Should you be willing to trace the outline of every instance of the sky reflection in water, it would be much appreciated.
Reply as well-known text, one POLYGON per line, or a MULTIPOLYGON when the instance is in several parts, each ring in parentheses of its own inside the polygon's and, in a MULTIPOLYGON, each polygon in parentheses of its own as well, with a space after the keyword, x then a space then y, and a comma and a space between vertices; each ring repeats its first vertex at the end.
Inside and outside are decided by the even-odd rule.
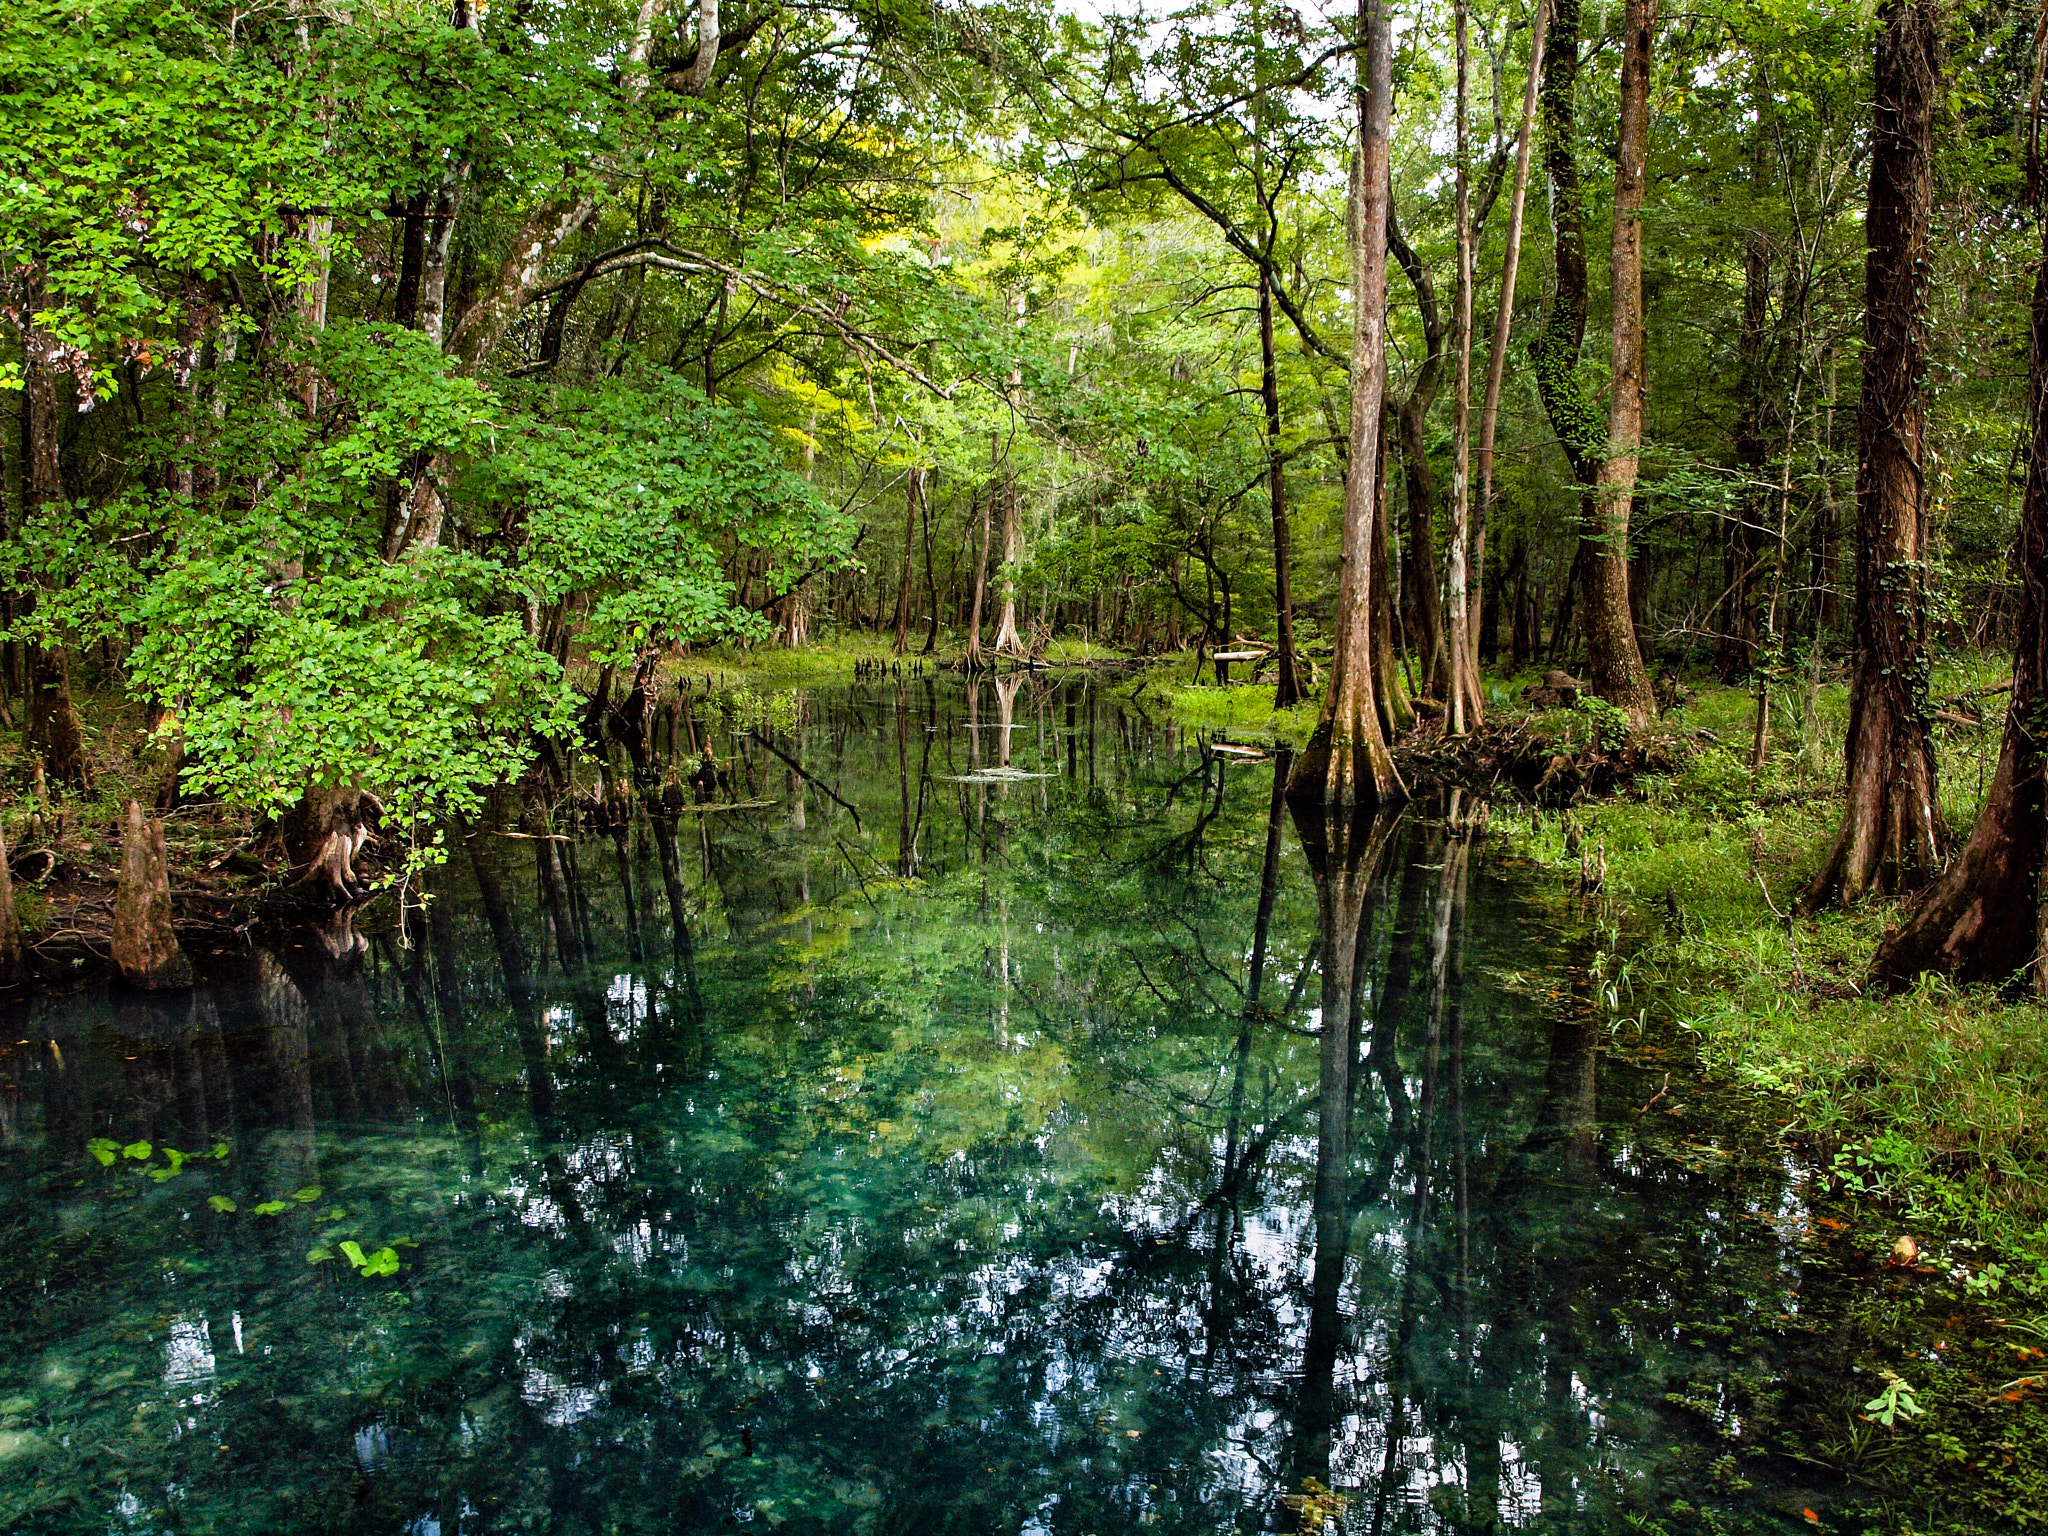
POLYGON ((704 698, 684 727, 732 759, 728 802, 565 844, 485 835, 406 947, 387 908, 254 954, 187 1002, 90 989, 23 1008, 4 1064, 0 1527, 38 1531, 784 1531, 1053 1533, 1287 1531, 1341 1507, 1345 1531, 1617 1531, 1632 1514, 1678 1529, 1783 1530, 1825 1497, 1750 1452, 1787 1379, 1813 1376, 1797 1177, 1757 1131, 1644 1109, 1668 1064, 1621 1060, 1566 985, 1561 921, 1459 804, 1346 827, 1292 815, 1273 793, 1276 763, 1220 756, 1087 679, 814 691, 796 707, 704 698))

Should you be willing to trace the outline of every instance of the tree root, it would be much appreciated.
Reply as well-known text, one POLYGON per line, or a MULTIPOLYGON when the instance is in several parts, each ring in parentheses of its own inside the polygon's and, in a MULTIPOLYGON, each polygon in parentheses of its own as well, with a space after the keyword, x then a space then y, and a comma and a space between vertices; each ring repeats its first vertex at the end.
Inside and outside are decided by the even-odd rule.
POLYGON ((1530 729, 1527 721, 1490 721, 1479 730, 1458 738, 1445 738, 1433 723, 1409 735, 1394 750, 1403 778, 1412 784, 1430 783, 1455 784, 1485 795, 1509 791, 1531 803, 1558 808, 1628 790, 1638 775, 1674 772, 1689 753, 1688 743, 1677 735, 1635 734, 1610 745, 1596 734, 1587 741, 1562 740, 1530 729))

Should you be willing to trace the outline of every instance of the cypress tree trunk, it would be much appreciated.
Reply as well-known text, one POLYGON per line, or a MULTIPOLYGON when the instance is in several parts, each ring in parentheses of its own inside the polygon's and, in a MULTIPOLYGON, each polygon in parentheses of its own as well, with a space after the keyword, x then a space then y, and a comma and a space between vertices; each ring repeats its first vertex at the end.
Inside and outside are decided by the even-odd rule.
POLYGON ((1448 676, 1446 730, 1458 736, 1484 719, 1468 589, 1468 567, 1470 510, 1471 364, 1474 271, 1470 187, 1469 90, 1469 25, 1466 0, 1455 0, 1456 80, 1455 178, 1456 182, 1456 278, 1453 325, 1455 367, 1453 481, 1447 569, 1448 643, 1448 676))
POLYGON ((983 663, 983 648, 981 642, 981 627, 987 588, 987 574, 991 527, 991 511, 995 498, 999 493, 997 484, 992 480, 981 503, 981 523, 972 590, 972 606, 969 618, 965 665, 971 671, 980 669, 983 663))
POLYGON ((2024 979, 2035 997, 2048 997, 2048 892, 2043 889, 2044 863, 2048 863, 2048 757, 2042 731, 2044 700, 2048 698, 2048 222, 2041 222, 2043 253, 2032 297, 2029 390, 2031 451, 2013 564, 2022 584, 2012 685, 1999 762, 1984 805, 1966 844, 1880 943, 1872 964, 1876 976, 1901 986, 1928 970, 1948 972, 1961 981, 2024 979))
POLYGON ((62 648, 31 643, 28 648, 29 694, 26 724, 28 744, 42 755, 49 782, 83 789, 87 785, 87 771, 82 730, 71 699, 67 658, 62 648))
POLYGON ((300 871, 297 883, 308 885, 313 898, 343 904, 362 898, 366 887, 353 862, 376 838, 375 827, 384 807, 374 794, 352 787, 308 789, 280 824, 290 858, 300 871))
POLYGON ((1836 845, 1803 900, 1806 907, 1916 888, 1936 872, 1947 838, 1938 808, 1926 699, 1924 411, 1920 389, 1932 187, 1932 138, 1938 74, 1936 17, 1931 0, 1882 0, 1876 56, 1870 187, 1866 215, 1865 356, 1860 400, 1856 527, 1855 657, 1847 747, 1847 803, 1836 845))
POLYGON ((1291 797, 1340 806, 1399 800, 1406 795, 1380 727, 1373 668, 1371 562, 1385 377, 1383 366, 1391 135, 1391 29, 1386 0, 1360 0, 1358 18, 1363 48, 1358 62, 1360 123, 1349 220, 1353 254, 1354 333, 1350 371, 1351 398, 1341 564, 1332 671, 1318 725, 1290 777, 1291 797))
MULTIPOLYGON (((1390 742, 1399 738, 1415 725, 1417 717, 1404 675, 1395 638, 1396 624, 1394 570, 1389 554, 1388 533, 1391 518, 1389 483, 1385 470, 1386 446, 1392 432, 1384 427, 1379 440, 1374 478, 1377 488, 1371 550, 1372 633, 1375 697, 1383 735, 1390 742)), ((1386 366, 1383 354, 1380 365, 1383 380, 1386 366)))
MULTIPOLYGON (((920 656, 929 656, 935 653, 941 607, 941 600, 935 582, 933 562, 933 550, 934 534, 929 506, 923 521, 923 558, 927 599, 930 606, 926 639, 920 651, 920 656)), ((952 578, 949 571, 949 585, 952 578)))
MULTIPOLYGON (((1498 306, 1481 413, 1480 439, 1477 453, 1479 492, 1472 538, 1471 570, 1474 584, 1471 601, 1474 609, 1483 611, 1486 548, 1494 501, 1493 460, 1507 352, 1511 336, 1535 120, 1549 15, 1549 0, 1537 0, 1532 25, 1530 62, 1518 135, 1498 306)), ((1515 570, 1523 569, 1523 544, 1518 541, 1515 570)), ((1519 588, 1514 613, 1520 613, 1519 588)))
POLYGON ((146 815, 137 801, 130 799, 125 810, 122 863, 117 887, 111 955, 127 983, 150 990, 179 989, 192 985, 193 969, 176 940, 172 922, 172 907, 161 823, 146 815))
POLYGON ((1387 243, 1413 287, 1425 333, 1425 357, 1407 396, 1398 409, 1397 428, 1404 464, 1408 522, 1405 584, 1413 621, 1411 637, 1416 652, 1416 683, 1423 696, 1443 698, 1449 693, 1443 607, 1439 599, 1434 544, 1434 479, 1427 452, 1426 420, 1440 388, 1447 330, 1437 303, 1432 274, 1402 236, 1389 199, 1387 243))
MULTIPOLYGON (((1576 82, 1579 69, 1580 0, 1556 0, 1550 38, 1545 50, 1539 96, 1544 163, 1551 190, 1555 284, 1545 322, 1531 349, 1539 398, 1581 489, 1580 538, 1569 575, 1560 591, 1547 652, 1553 661, 1564 662, 1575 606, 1583 598, 1582 625, 1592 651, 1627 636, 1627 650, 1642 673, 1628 612, 1626 569, 1627 497, 1606 496, 1606 516, 1620 519, 1618 548, 1595 493, 1608 432, 1578 371, 1587 315, 1588 276, 1585 251, 1583 186, 1576 162, 1576 82), (1610 554, 1616 569, 1602 569, 1602 554, 1610 554)), ((1594 690, 1635 713, 1637 696, 1611 697, 1614 675, 1631 682, 1625 660, 1607 663, 1605 680, 1596 669, 1594 690)), ((1616 379, 1616 401, 1625 391, 1616 379)), ((1633 402, 1639 424, 1639 398, 1633 402)))
POLYGON ((1543 325, 1530 348, 1540 400, 1579 485, 1591 486, 1596 469, 1602 426, 1577 371, 1587 317, 1587 273, 1584 233, 1583 190, 1575 156, 1576 122, 1575 99, 1581 20, 1580 0, 1554 0, 1550 33, 1542 59, 1539 94, 1542 159, 1549 185, 1555 281, 1543 325))
POLYGON ((1605 454, 1594 476, 1593 523, 1586 536, 1591 545, 1585 565, 1584 624, 1588 642, 1589 681, 1597 695, 1627 711, 1631 723, 1641 727, 1656 716, 1656 702, 1638 645, 1630 597, 1629 524, 1639 460, 1643 412, 1645 327, 1642 291, 1642 214, 1645 198, 1649 92, 1656 0, 1626 0, 1611 268, 1613 314, 1609 406, 1605 454))
POLYGON ((1261 265, 1259 283, 1259 312, 1262 367, 1262 397, 1265 411, 1268 454, 1268 484, 1273 540, 1278 669, 1274 707, 1283 708, 1299 703, 1303 696, 1295 645, 1291 582, 1291 544, 1284 454, 1281 445, 1282 423, 1278 386, 1270 271, 1261 265))
POLYGON ((27 979, 23 932, 16 908, 4 832, 0 829, 0 989, 15 987, 27 979))
POLYGON ((903 556, 900 567, 895 623, 894 653, 900 655, 906 650, 913 586, 913 557, 923 496, 923 467, 912 464, 906 474, 906 513, 903 556))
POLYGON ((1006 473, 1000 487, 1002 521, 1002 562, 997 573, 1002 603, 997 635, 993 649, 1000 655, 1023 656, 1027 652, 1016 625, 1017 572, 1021 561, 1021 510, 1014 476, 1006 473))

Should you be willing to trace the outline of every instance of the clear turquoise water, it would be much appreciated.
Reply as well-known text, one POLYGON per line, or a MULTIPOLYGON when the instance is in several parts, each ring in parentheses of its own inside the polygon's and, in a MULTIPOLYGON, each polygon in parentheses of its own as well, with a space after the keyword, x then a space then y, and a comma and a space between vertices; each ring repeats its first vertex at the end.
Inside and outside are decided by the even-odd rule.
POLYGON ((22 1007, 0 1068, 0 1527, 33 1532, 671 1532, 1061 1533, 1294 1531, 1340 1501, 1343 1531, 1796 1530, 1832 1497, 1783 1454, 1791 1403, 1838 1390, 1826 1268, 1815 1259, 1799 1173, 1760 1129, 1699 1094, 1672 1062, 1609 1035, 1568 971, 1578 918, 1476 827, 1472 807, 1419 804, 1379 826, 1327 828, 1292 816, 1272 793, 1276 764, 1150 720, 1100 681, 1043 679, 978 691, 920 682, 706 705, 692 719, 728 761, 728 802, 560 845, 481 833, 432 912, 401 923, 390 904, 223 959, 190 999, 148 1000, 93 984, 22 1007))

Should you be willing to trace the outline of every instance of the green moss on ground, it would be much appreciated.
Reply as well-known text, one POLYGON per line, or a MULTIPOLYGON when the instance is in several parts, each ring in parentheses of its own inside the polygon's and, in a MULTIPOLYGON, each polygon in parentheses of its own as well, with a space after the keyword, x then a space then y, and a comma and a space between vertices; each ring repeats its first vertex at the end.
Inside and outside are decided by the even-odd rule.
MULTIPOLYGON (((1831 1159, 1842 1187, 1891 1202, 1906 1222, 1985 1245, 1983 1259, 2048 1291, 2048 1009, 1986 987, 1961 990, 1933 978, 1898 996, 1865 988, 1867 962, 1899 903, 1883 901, 1788 921, 1785 915, 1817 868, 1838 826, 1846 689, 1832 685, 1778 701, 1769 757, 1760 774, 1748 768, 1755 699, 1741 688, 1702 687, 1663 723, 1691 736, 1694 751, 1677 774, 1639 781, 1633 795, 1557 813, 1510 810, 1495 820, 1517 850, 1576 882, 1585 858, 1605 862, 1606 882, 1594 915, 1615 929, 1617 1010, 1666 1009, 1694 1039, 1708 1065, 1784 1097, 1793 1110, 1788 1131, 1831 1159)), ((1996 759, 1998 709, 1986 728, 1937 727, 1942 806, 1958 836, 1966 835, 1996 759)), ((1987 682, 1997 667, 1969 662, 1944 669, 1933 689, 1941 697, 1987 682)))
POLYGON ((1275 709, 1273 684, 1194 685, 1172 681, 1166 669, 1154 670, 1148 697, 1160 698, 1177 719, 1188 725, 1276 739, 1298 744, 1306 739, 1316 722, 1321 702, 1314 698, 1287 709, 1275 709))

